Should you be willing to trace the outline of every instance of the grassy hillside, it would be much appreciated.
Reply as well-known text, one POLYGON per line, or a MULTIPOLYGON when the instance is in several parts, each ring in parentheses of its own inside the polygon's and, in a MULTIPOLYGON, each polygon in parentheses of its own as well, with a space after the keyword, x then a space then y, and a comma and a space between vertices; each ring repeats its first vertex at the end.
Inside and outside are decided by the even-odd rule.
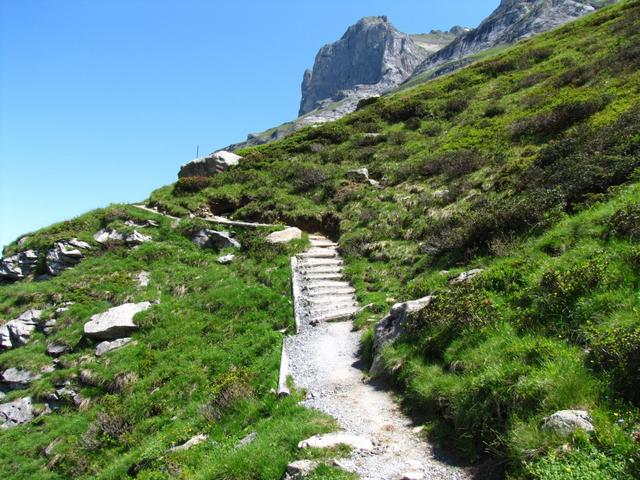
POLYGON ((3 319, 15 318, 28 308, 42 308, 46 319, 64 302, 73 302, 48 338, 38 331, 27 345, 0 354, 0 371, 14 366, 36 372, 53 362, 45 352, 47 342, 60 341, 71 348, 53 372, 46 373, 28 388, 9 392, 3 402, 30 395, 40 412, 58 385, 77 391, 83 400, 78 407, 69 398, 59 410, 13 429, 0 432, 0 477, 5 479, 132 478, 281 478, 288 461, 300 455, 296 443, 312 434, 334 429, 332 420, 297 406, 298 395, 278 400, 275 395, 283 332, 292 329, 289 256, 305 242, 289 248, 269 246, 262 239, 264 231, 234 233, 245 246, 230 266, 217 263, 220 252, 203 250, 193 244, 186 235, 201 224, 184 220, 176 230, 168 220, 128 207, 113 206, 49 228, 31 235, 25 247, 49 246, 55 240, 77 236, 93 243, 92 253, 76 267, 50 280, 35 282, 26 281, 0 287, 0 311, 3 319), (82 326, 93 315, 123 302, 160 301, 135 319, 141 327, 131 344, 96 359, 93 343, 82 339, 82 326), (91 237, 101 226, 125 230, 125 220, 141 221, 154 217, 161 225, 142 229, 154 239, 136 248, 113 245, 101 248, 91 237), (206 442, 183 452, 167 451, 199 434, 209 435, 206 442), (149 286, 138 287, 134 276, 141 271, 149 271, 149 286), (240 440, 255 433, 255 440, 244 446, 237 446, 240 440))
POLYGON ((368 331, 394 301, 436 294, 437 302, 414 320, 411 335, 384 352, 388 374, 404 397, 406 406, 420 418, 427 418, 428 432, 475 460, 494 458, 496 467, 514 478, 636 478, 640 473, 638 394, 640 367, 638 264, 640 134, 640 1, 626 1, 556 30, 521 43, 454 74, 392 96, 364 102, 356 113, 335 123, 302 131, 284 140, 241 152, 246 160, 237 168, 210 179, 186 179, 152 193, 151 203, 179 216, 195 210, 231 214, 237 218, 281 221, 326 232, 340 241, 362 304, 374 304, 358 321, 368 331), (540 429, 541 418, 565 408, 585 408, 595 417, 596 434, 557 438, 540 429), (468 286, 450 287, 448 278, 476 266, 486 271, 468 286), (381 188, 348 179, 347 171, 366 166, 381 188))
MULTIPOLYGON (((435 303, 412 318, 409 334, 382 352, 387 376, 415 417, 425 422, 425 435, 456 449, 472 462, 489 463, 493 473, 514 478, 563 479, 631 479, 640 477, 640 170, 640 1, 627 1, 503 51, 454 74, 391 96, 363 102, 357 112, 339 121, 301 131, 281 141, 243 151, 243 163, 212 178, 186 178, 152 193, 148 203, 177 216, 199 213, 230 214, 233 218, 287 223, 327 234, 340 241, 361 304, 372 304, 357 320, 366 333, 365 356, 371 347, 372 328, 394 302, 435 294, 435 303), (588 409, 594 420, 596 432, 565 437, 540 429, 541 420, 559 409, 588 409), (451 287, 448 278, 477 266, 485 270, 470 283, 451 287), (379 186, 350 179, 349 170, 366 167, 379 186)), ((330 420, 296 406, 297 397, 277 401, 269 390, 275 385, 282 329, 291 327, 288 257, 300 244, 287 249, 265 246, 259 233, 235 232, 245 246, 234 264, 219 266, 216 253, 199 250, 186 238, 195 221, 186 219, 175 229, 166 221, 147 231, 154 239, 136 249, 96 247, 79 266, 52 280, 0 286, 0 313, 7 320, 30 308, 52 309, 66 300, 76 302, 63 316, 54 337, 74 347, 60 367, 31 386, 29 392, 41 405, 54 383, 67 379, 89 402, 80 410, 70 406, 0 435, 0 473, 5 478, 280 478, 301 437, 333 428, 330 420), (158 299, 160 303, 138 317, 137 342, 97 360, 79 333, 90 315, 122 302, 158 299), (198 433, 209 434, 209 442, 184 452, 170 453, 166 450, 198 433), (137 290, 132 275, 144 269, 152 273, 150 286, 137 290), (257 431, 255 442, 238 449, 237 441, 257 431), (47 458, 43 450, 56 438, 61 438, 47 458)), ((54 241, 74 237, 90 241, 94 232, 108 224, 123 230, 125 219, 148 217, 129 207, 111 207, 38 232, 23 245, 11 244, 7 253, 50 246, 54 241)), ((23 366, 35 370, 50 363, 41 333, 27 346, 0 354, 0 367, 23 366)), ((25 394, 12 391, 7 400, 25 394)), ((317 479, 338 474, 320 472, 317 479)))

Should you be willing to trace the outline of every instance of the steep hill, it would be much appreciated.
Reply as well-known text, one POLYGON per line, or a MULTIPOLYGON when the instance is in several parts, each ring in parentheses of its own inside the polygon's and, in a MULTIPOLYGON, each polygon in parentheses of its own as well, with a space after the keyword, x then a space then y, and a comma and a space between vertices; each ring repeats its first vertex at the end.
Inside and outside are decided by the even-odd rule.
MULTIPOLYGON (((211 177, 185 177, 152 193, 147 204, 183 220, 158 217, 128 206, 113 206, 37 232, 10 245, 4 256, 38 250, 17 259, 31 269, 27 278, 0 287, 0 311, 5 320, 16 319, 31 309, 43 310, 11 325, 28 330, 24 345, 0 353, 0 370, 23 369, 41 376, 21 381, 12 371, 4 404, 30 396, 35 419, 0 433, 0 474, 5 478, 281 478, 288 460, 307 456, 334 457, 336 452, 300 452, 295 445, 306 436, 336 428, 329 419, 297 405, 301 393, 279 400, 269 391, 276 382, 282 329, 291 328, 288 256, 304 248, 305 239, 287 246, 264 243, 265 231, 230 230, 242 248, 223 242, 222 249, 203 250, 191 241, 213 226, 189 216, 221 214, 248 221, 279 222, 326 234, 339 243, 359 304, 368 306, 355 320, 364 331, 363 357, 373 377, 385 377, 401 396, 404 407, 424 429, 422 434, 480 467, 481 476, 545 479, 632 479, 640 477, 640 299, 637 294, 640 283, 640 0, 626 1, 507 49, 458 72, 396 94, 361 103, 357 111, 336 122, 305 129, 277 142, 242 150, 239 164, 211 177), (119 304, 159 301, 137 316, 133 342, 100 358, 82 329, 91 317, 119 304), (168 450, 202 433, 207 440, 189 450, 168 450), (39 276, 51 265, 74 265, 52 278, 39 276), (237 255, 231 264, 221 265, 217 259, 230 251, 237 255), (139 282, 141 271, 149 272, 150 283, 139 282), (409 306, 394 303, 421 299, 409 306)), ((345 474, 324 467, 311 478, 343 478, 345 474)))

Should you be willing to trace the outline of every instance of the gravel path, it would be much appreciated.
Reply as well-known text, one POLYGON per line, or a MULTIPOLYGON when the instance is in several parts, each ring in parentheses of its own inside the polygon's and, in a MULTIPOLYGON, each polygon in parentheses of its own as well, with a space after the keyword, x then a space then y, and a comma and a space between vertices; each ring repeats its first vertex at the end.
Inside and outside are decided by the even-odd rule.
POLYGON ((351 318, 358 308, 351 286, 342 280, 342 263, 335 244, 322 237, 311 236, 312 248, 292 262, 294 273, 296 314, 299 325, 299 334, 285 339, 285 348, 289 361, 290 372, 297 387, 306 389, 307 395, 304 405, 324 412, 334 417, 342 429, 350 433, 362 436, 372 441, 375 446, 374 451, 353 451, 351 458, 339 460, 340 466, 359 475, 364 479, 378 480, 415 479, 443 480, 472 478, 469 471, 443 463, 435 458, 431 446, 414 432, 414 425, 401 411, 388 392, 364 381, 358 353, 361 333, 353 330, 351 318))

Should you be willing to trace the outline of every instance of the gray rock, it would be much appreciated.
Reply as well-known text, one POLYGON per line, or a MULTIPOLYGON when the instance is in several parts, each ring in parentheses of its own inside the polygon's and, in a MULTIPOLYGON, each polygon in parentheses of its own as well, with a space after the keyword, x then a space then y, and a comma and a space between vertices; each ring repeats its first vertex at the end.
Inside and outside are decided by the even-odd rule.
POLYGON ((105 341, 101 342, 97 345, 95 350, 95 354, 99 357, 107 353, 122 347, 126 345, 132 341, 132 337, 124 337, 126 338, 121 338, 111 341, 105 341))
POLYGON ((8 322, 4 325, 0 327, 0 349, 5 350, 24 345, 29 341, 38 324, 42 312, 40 310, 32 309, 25 312, 15 319, 8 322))
POLYGON ((250 444, 257 438, 257 434, 256 432, 252 432, 243 438, 237 443, 236 448, 241 448, 250 444))
POLYGON ((0 428, 9 429, 32 420, 34 416, 32 401, 30 397, 26 397, 8 403, 0 404, 0 428))
POLYGON ((187 450, 197 445, 206 442, 208 439, 208 435, 200 434, 193 437, 185 443, 172 447, 168 450, 171 452, 176 452, 180 451, 187 450))
POLYGON ((306 476, 310 475, 320 464, 320 462, 312 460, 298 460, 288 464, 286 469, 285 480, 302 480, 306 476))
POLYGON ((148 242, 152 240, 150 236, 139 233, 136 229, 134 232, 125 236, 124 241, 127 245, 133 246, 148 242))
POLYGON ((305 71, 302 86, 302 97, 299 115, 305 115, 312 111, 348 97, 364 98, 379 95, 402 83, 427 56, 427 52, 421 48, 407 35, 398 31, 385 17, 365 17, 349 28, 339 41, 323 46, 318 53, 312 70, 305 71))
POLYGON ((69 346, 61 342, 53 342, 48 344, 46 350, 48 355, 54 357, 58 357, 66 353, 70 350, 69 346))
POLYGON ((373 361, 370 370, 370 375, 374 377, 379 375, 383 372, 383 368, 381 354, 383 347, 395 341, 405 332, 406 324, 409 319, 411 314, 418 312, 428 306, 433 300, 434 296, 428 296, 417 300, 400 303, 393 305, 388 315, 379 321, 376 325, 373 344, 373 361))
POLYGON ((452 285, 466 283, 474 279, 476 276, 484 271, 484 269, 473 269, 462 273, 456 277, 449 280, 449 284, 452 285))
POLYGON ((230 167, 238 164, 242 158, 234 153, 222 150, 213 153, 205 157, 198 158, 186 164, 182 165, 178 174, 178 178, 197 176, 208 176, 223 172, 230 167))
POLYGON ((557 27, 593 11, 600 2, 588 0, 502 0, 496 10, 480 24, 477 28, 461 34, 452 42, 444 48, 426 58, 415 70, 414 75, 418 75, 448 62, 457 61, 481 51, 501 45, 512 44, 520 40, 557 27))
POLYGON ((158 222, 157 222, 153 220, 146 220, 142 222, 136 222, 131 220, 127 220, 126 222, 125 220, 125 225, 130 227, 137 228, 157 227, 159 226, 158 222))
POLYGON ((553 430, 565 435, 568 435, 579 429, 581 429, 587 432, 592 432, 595 430, 592 419, 588 413, 588 412, 580 410, 563 410, 557 412, 543 420, 542 428, 553 430))
POLYGON ((5 258, 0 261, 0 279, 10 281, 20 280, 35 272, 38 263, 39 253, 35 250, 27 250, 6 258, 5 258))
POLYGON ((100 244, 113 243, 119 243, 124 241, 124 235, 112 229, 111 230, 101 229, 93 237, 96 242, 100 244))
POLYGON ((81 249, 92 249, 91 245, 86 242, 76 239, 78 238, 73 238, 67 242, 70 246, 81 249))
POLYGON ((3 372, 0 380, 5 387, 9 389, 19 389, 28 387, 30 383, 41 378, 41 376, 30 371, 13 368, 9 368, 3 372))
POLYGON ((148 286, 150 282, 150 276, 149 272, 145 271, 142 271, 137 274, 134 277, 137 282, 137 287, 140 288, 144 288, 148 286))
POLYGON ((271 233, 264 239, 269 243, 273 244, 284 243, 288 243, 294 240, 302 238, 302 232, 299 228, 295 227, 287 227, 285 229, 271 233))
POLYGON ((228 264, 232 262, 235 258, 235 255, 233 254, 229 254, 227 255, 221 256, 217 258, 218 263, 223 264, 228 264))
POLYGON ((236 240, 232 238, 228 232, 207 229, 205 230, 201 230, 195 233, 192 238, 193 243, 202 248, 216 249, 221 249, 233 247, 234 248, 241 248, 241 244, 236 240))
POLYGON ((69 242, 57 242, 52 249, 49 250, 46 255, 46 262, 48 271, 50 275, 56 276, 62 273, 63 271, 76 265, 84 258, 84 254, 79 249, 79 248, 69 242))
POLYGON ((133 317, 139 312, 145 311, 151 306, 151 302, 142 302, 140 303, 127 303, 110 309, 105 312, 98 314, 92 316, 89 322, 84 325, 84 333, 86 337, 96 340, 113 340, 130 336, 134 332, 139 328, 133 321, 133 317))

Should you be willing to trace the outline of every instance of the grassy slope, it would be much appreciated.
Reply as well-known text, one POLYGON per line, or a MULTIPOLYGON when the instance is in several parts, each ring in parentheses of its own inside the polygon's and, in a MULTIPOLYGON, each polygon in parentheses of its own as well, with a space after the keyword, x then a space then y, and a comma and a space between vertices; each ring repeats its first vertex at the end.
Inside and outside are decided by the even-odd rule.
MULTIPOLYGON (((271 391, 276 386, 282 335, 279 330, 292 327, 289 255, 303 244, 286 248, 269 246, 260 239, 264 232, 235 232, 245 247, 231 265, 218 265, 218 253, 197 248, 182 233, 195 226, 187 220, 176 232, 164 218, 160 227, 143 229, 155 239, 133 250, 122 247, 103 249, 94 244, 93 253, 77 267, 49 281, 23 282, 0 287, 0 310, 3 318, 14 318, 28 308, 50 308, 65 301, 75 302, 59 321, 52 338, 71 345, 73 352, 62 357, 62 367, 33 384, 28 392, 40 407, 56 381, 69 380, 82 396, 92 399, 87 408, 78 410, 70 406, 17 428, 0 432, 0 477, 8 479, 115 478, 280 478, 288 462, 298 455, 296 443, 309 435, 333 429, 333 421, 296 405, 298 395, 278 400, 271 391), (92 346, 81 339, 82 327, 91 315, 124 302, 160 299, 160 304, 135 318, 142 330, 133 336, 137 342, 96 360, 92 346), (168 448, 201 433, 209 435, 209 442, 185 452, 167 453, 168 448), (150 272, 151 282, 147 288, 137 289, 133 275, 143 270, 150 272), (238 441, 252 432, 258 432, 255 441, 244 448, 235 448, 238 441), (78 377, 81 370, 91 371, 91 385, 82 384, 78 377), (43 451, 53 440, 60 439, 47 459, 43 451)), ((45 246, 57 239, 78 236, 91 241, 92 233, 102 226, 122 226, 124 220, 153 217, 130 207, 113 206, 32 234, 28 246, 45 246)), ((37 332, 29 345, 0 354, 0 368, 19 367, 36 370, 52 362, 45 354, 45 337, 37 332)), ((26 391, 11 392, 6 400, 24 396, 26 391)))
POLYGON ((640 340, 638 314, 638 168, 640 164, 640 1, 625 1, 557 30, 526 41, 454 74, 373 102, 339 122, 300 132, 280 142, 244 151, 245 161, 237 168, 204 182, 192 193, 187 181, 155 191, 150 202, 179 215, 201 208, 234 213, 235 217, 282 221, 322 230, 339 238, 362 303, 374 306, 358 320, 367 330, 395 301, 436 293, 435 306, 413 320, 411 336, 384 353, 389 372, 411 409, 428 419, 429 431, 476 459, 491 455, 512 477, 563 478, 633 478, 639 476, 639 448, 633 437, 640 415, 638 405, 640 340), (540 419, 560 408, 588 408, 595 417, 597 432, 593 437, 555 438, 539 430, 540 419), (447 276, 479 265, 487 270, 471 287, 448 288, 447 276), (364 166, 382 184, 381 190, 346 179, 346 171, 364 166))

